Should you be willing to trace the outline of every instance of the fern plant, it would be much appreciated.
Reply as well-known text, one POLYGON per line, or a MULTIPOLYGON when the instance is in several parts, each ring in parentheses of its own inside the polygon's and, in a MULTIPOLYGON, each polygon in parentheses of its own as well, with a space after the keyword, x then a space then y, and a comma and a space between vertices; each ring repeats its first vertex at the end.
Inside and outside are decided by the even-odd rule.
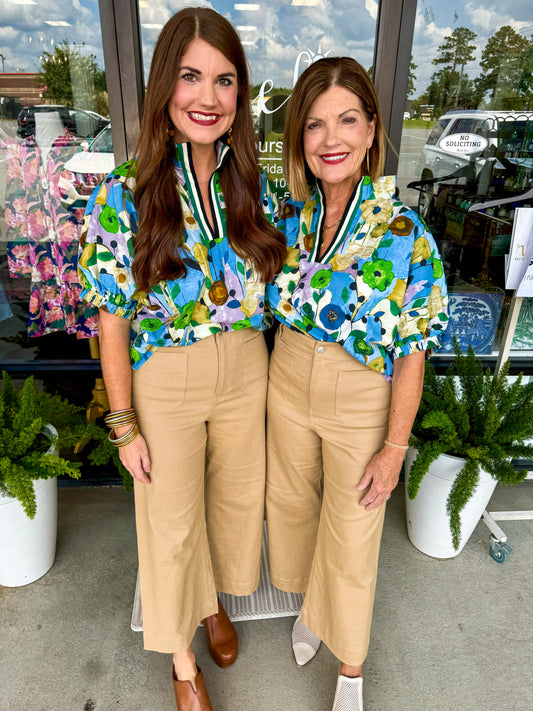
POLYGON ((416 497, 421 482, 431 463, 443 454, 465 458, 465 464, 454 481, 446 506, 454 547, 458 549, 460 541, 460 514, 477 487, 481 468, 497 481, 504 484, 516 484, 525 479, 526 472, 515 470, 511 459, 533 458, 533 445, 526 442, 533 437, 533 382, 523 385, 521 373, 513 384, 508 381, 509 365, 508 361, 497 376, 493 376, 489 367, 485 372, 470 345, 466 354, 462 353, 456 340, 454 340, 455 362, 448 369, 444 377, 438 377, 430 362, 427 367, 421 404, 413 427, 410 444, 419 451, 410 471, 407 491, 411 500, 416 497))
POLYGON ((33 520, 37 511, 33 484, 34 480, 54 478, 62 474, 78 480, 80 463, 50 452, 51 443, 58 445, 64 450, 72 447, 82 440, 95 443, 88 459, 94 464, 104 464, 111 460, 116 464, 127 487, 131 479, 119 460, 115 448, 107 441, 107 435, 102 428, 86 420, 82 409, 55 395, 36 390, 33 376, 26 379, 20 392, 15 392, 10 376, 4 371, 2 377, 3 385, 0 394, 0 494, 19 500, 27 516, 33 520), (42 430, 46 424, 51 424, 58 431, 57 442, 51 442, 42 430))

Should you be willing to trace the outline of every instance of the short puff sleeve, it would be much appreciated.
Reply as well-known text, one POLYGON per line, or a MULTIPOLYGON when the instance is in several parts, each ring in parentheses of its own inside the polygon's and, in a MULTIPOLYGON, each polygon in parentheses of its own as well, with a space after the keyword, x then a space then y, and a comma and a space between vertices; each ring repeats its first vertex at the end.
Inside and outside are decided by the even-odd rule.
POLYGON ((136 289, 133 279, 131 269, 134 254, 132 225, 136 227, 136 213, 131 193, 121 180, 112 172, 92 194, 87 204, 80 242, 80 250, 78 269, 83 298, 90 303, 120 317, 130 319, 134 316, 137 308, 136 289))
POLYGON ((441 348, 442 336, 448 324, 448 296, 442 261, 433 237, 426 229, 414 229, 418 236, 414 240, 410 261, 408 278, 392 353, 394 359, 419 351, 441 348))

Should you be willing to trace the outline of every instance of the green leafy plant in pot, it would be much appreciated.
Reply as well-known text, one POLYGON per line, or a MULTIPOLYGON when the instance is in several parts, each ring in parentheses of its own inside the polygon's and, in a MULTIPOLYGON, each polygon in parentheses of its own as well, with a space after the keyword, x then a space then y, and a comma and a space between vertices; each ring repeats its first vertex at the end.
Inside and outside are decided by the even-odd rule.
POLYGON ((120 462, 116 448, 108 442, 107 434, 102 428, 86 419, 83 409, 58 396, 36 389, 33 376, 26 379, 20 392, 15 392, 11 377, 4 371, 2 375, 3 386, 0 392, 0 494, 18 500, 27 516, 32 520, 36 513, 36 503, 33 482, 37 480, 50 479, 62 475, 76 479, 80 477, 81 462, 72 461, 66 453, 81 441, 92 444, 88 458, 93 464, 105 464, 111 460, 120 471, 126 487, 130 488, 131 478, 120 462), (58 432, 53 441, 44 431, 45 425, 51 425, 58 432), (50 451, 51 445, 60 450, 62 455, 50 451))
MULTIPOLYGON (((15 392, 11 378, 7 373, 2 372, 3 386, 0 396, 0 492, 4 495, 18 500, 27 516, 33 520, 36 513, 36 504, 33 484, 35 480, 53 478, 63 474, 75 478, 79 478, 78 464, 69 461, 50 451, 51 445, 58 445, 44 433, 44 425, 51 424, 55 427, 54 420, 64 419, 73 413, 67 403, 62 402, 61 409, 55 416, 50 412, 51 398, 48 394, 36 391, 33 377, 26 378, 21 392, 15 392)), ((62 441, 68 444, 75 443, 75 436, 72 429, 66 430, 63 425, 60 429, 62 441)))
POLYGON ((410 499, 416 498, 422 480, 432 464, 442 453, 463 458, 464 465, 455 478, 446 505, 454 549, 460 548, 461 512, 476 490, 482 469, 496 481, 503 484, 515 484, 524 480, 527 472, 517 470, 512 463, 512 459, 528 459, 533 457, 533 446, 526 441, 533 438, 533 383, 523 384, 521 373, 513 383, 509 378, 509 362, 497 376, 492 375, 490 369, 484 370, 470 345, 466 354, 462 353, 456 339, 454 339, 455 361, 448 369, 444 377, 438 377, 431 363, 427 365, 422 400, 413 428, 410 443, 418 452, 409 472, 407 492, 410 499))

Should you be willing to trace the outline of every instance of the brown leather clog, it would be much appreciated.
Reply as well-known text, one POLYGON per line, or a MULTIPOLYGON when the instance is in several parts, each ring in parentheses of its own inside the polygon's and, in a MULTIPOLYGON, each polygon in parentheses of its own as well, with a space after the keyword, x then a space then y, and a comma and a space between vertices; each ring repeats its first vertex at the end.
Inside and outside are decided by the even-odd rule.
POLYGON ((209 650, 212 657, 216 664, 223 668, 229 666, 234 663, 238 655, 238 638, 237 633, 219 600, 218 603, 218 613, 202 619, 202 623, 206 631, 209 650))
POLYGON ((188 680, 181 681, 177 679, 173 665, 172 672, 172 676, 176 699, 177 707, 177 711, 213 711, 205 685, 201 669, 197 667, 197 674, 193 683, 188 680))

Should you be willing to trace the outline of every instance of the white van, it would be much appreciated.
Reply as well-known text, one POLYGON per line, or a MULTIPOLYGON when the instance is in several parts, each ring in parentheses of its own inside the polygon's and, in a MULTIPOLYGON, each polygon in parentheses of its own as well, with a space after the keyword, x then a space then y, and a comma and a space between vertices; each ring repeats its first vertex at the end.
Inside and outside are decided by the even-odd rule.
POLYGON ((531 185, 533 178, 533 112, 469 110, 448 112, 440 117, 432 130, 422 151, 421 178, 424 184, 417 186, 419 190, 419 213, 426 218, 430 209, 436 184, 443 180, 462 184, 477 179, 477 193, 484 196, 498 172, 504 181, 512 174, 516 188, 525 190, 531 185))

